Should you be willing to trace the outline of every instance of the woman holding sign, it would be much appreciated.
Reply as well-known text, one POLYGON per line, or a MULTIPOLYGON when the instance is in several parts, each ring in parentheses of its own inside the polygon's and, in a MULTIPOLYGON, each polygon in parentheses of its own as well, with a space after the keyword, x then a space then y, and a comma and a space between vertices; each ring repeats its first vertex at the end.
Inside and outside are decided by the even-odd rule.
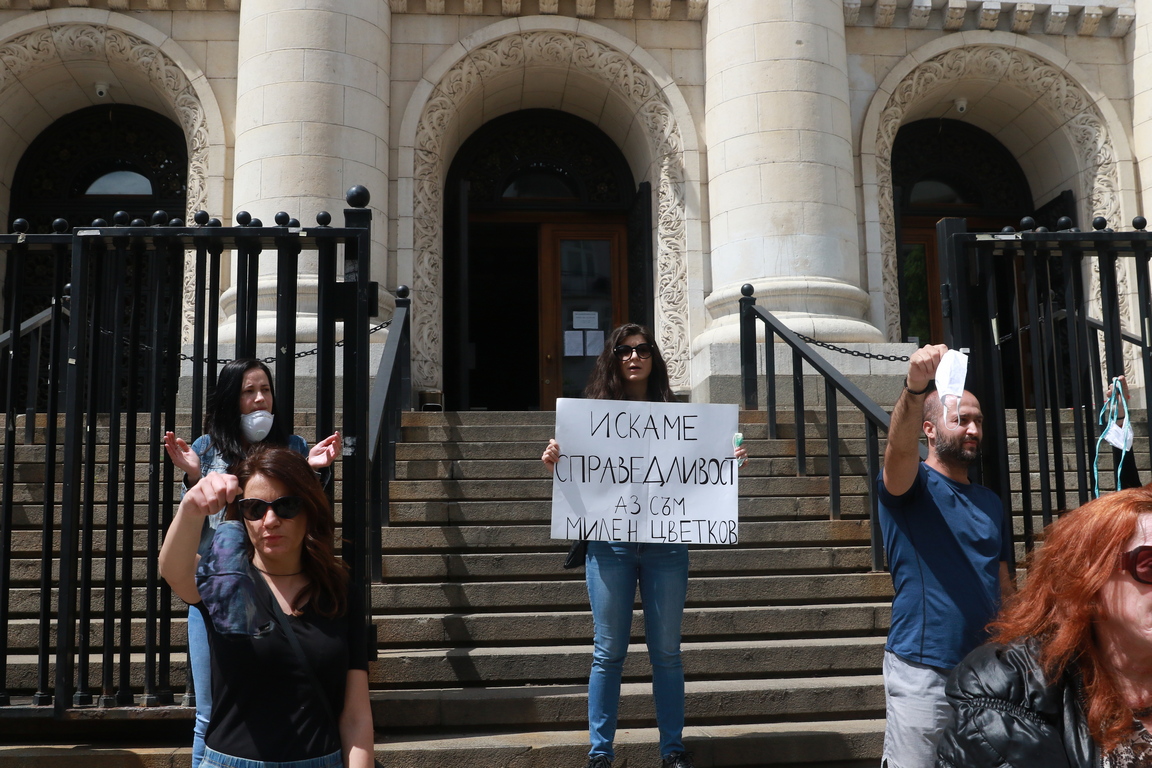
MULTIPOLYGON (((685 713, 684 674, 681 659, 681 625, 688 585, 688 547, 682 544, 588 541, 586 559, 586 580, 594 621, 593 663, 589 683, 589 724, 591 747, 586 768, 609 768, 614 757, 613 744, 617 723, 623 665, 629 644, 637 583, 644 613, 646 641, 653 670, 653 688, 663 768, 693 768, 682 742, 685 713)), ((673 402, 666 364, 649 330, 636 324, 626 324, 613 331, 595 365, 584 393, 587 398, 661 402, 673 402)), ((553 438, 543 453, 542 460, 552 471, 560 457, 560 447, 553 438)), ((736 449, 736 459, 743 459, 747 452, 741 447, 736 449)))

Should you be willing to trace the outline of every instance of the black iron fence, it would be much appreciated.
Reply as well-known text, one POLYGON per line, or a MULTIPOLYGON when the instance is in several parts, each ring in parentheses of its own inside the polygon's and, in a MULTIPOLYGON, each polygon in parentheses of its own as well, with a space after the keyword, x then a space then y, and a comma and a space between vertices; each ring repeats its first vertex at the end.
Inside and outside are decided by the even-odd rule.
MULTIPOLYGON (((1094 220, 1092 232, 1080 232, 1063 218, 1053 233, 1024 218, 1019 232, 1009 229, 997 234, 967 234, 963 219, 944 219, 938 225, 945 340, 949 346, 970 348, 968 385, 982 402, 985 418, 984 450, 977 474, 1021 520, 1025 546, 1033 546, 1036 513, 1046 526, 1056 512, 1084 503, 1097 493, 1116 488, 1111 448, 1100 458, 1101 472, 1093 472, 1097 442, 1103 428, 1098 422, 1108 382, 1123 373, 1139 392, 1131 404, 1133 420, 1146 420, 1148 387, 1152 384, 1152 293, 1148 271, 1152 240, 1142 216, 1133 220, 1134 231, 1112 231, 1102 217, 1094 220), (1009 437, 1009 420, 1015 423, 1016 439, 1009 437)), ((1152 447, 1147 435, 1134 446, 1139 454, 1152 447)), ((1135 469, 1131 454, 1126 460, 1128 469, 1135 469)))
POLYGON ((871 554, 873 571, 884 569, 884 557, 878 517, 878 502, 873 481, 880 473, 879 431, 887 433, 891 417, 852 382, 781 321, 764 308, 756 305, 752 285, 742 286, 743 297, 740 301, 741 373, 745 410, 758 410, 757 321, 764 326, 763 354, 765 365, 767 431, 770 439, 778 439, 775 343, 778 338, 790 348, 796 470, 798 476, 805 476, 808 453, 805 431, 805 365, 823 381, 828 461, 830 518, 839 519, 841 512, 840 442, 839 433, 839 404, 841 398, 862 414, 864 419, 867 475, 866 497, 871 523, 871 554))
MULTIPOLYGON (((6 396, 3 491, 0 495, 0 628, 0 702, 10 704, 9 691, 29 690, 27 667, 8 663, 16 624, 36 624, 34 705, 53 705, 58 715, 72 707, 168 704, 174 702, 174 652, 172 596, 157 572, 158 543, 179 501, 173 467, 162 449, 163 433, 176 430, 177 401, 191 410, 190 438, 199 434, 206 400, 214 388, 222 350, 241 358, 256 356, 260 263, 275 263, 275 352, 268 360, 274 367, 277 419, 287 419, 290 432, 296 407, 297 359, 313 350, 298 351, 296 329, 301 253, 316 254, 315 431, 323 437, 339 428, 343 438, 341 503, 335 508, 343 537, 342 554, 365 587, 379 568, 380 526, 387 523, 386 485, 401 406, 409 407, 407 292, 398 300, 397 324, 386 343, 385 392, 369 398, 369 318, 377 314, 377 287, 370 277, 371 216, 367 189, 351 188, 343 227, 332 227, 329 213, 319 212, 316 226, 304 226, 283 212, 269 228, 242 211, 231 228, 201 211, 191 226, 157 211, 151 224, 124 216, 75 229, 58 220, 53 235, 32 235, 20 230, 0 237, 0 247, 9 262, 7 296, 20 295, 23 265, 31 258, 54 259, 56 297, 70 284, 68 308, 59 300, 34 319, 18 318, 15 301, 7 301, 2 374, 6 396), (235 270, 235 340, 222 345, 219 328, 222 257, 230 252, 235 270), (29 552, 39 558, 38 589, 30 588, 29 552), (21 381, 35 381, 31 401, 16 396, 21 381), (17 445, 18 416, 26 419, 25 440, 17 445), (182 334, 190 334, 191 354, 181 354, 182 334), (183 297, 195 296, 186 318, 183 297), (30 469, 42 455, 43 472, 30 469), (381 417, 386 402, 394 415, 381 417)), ((263 329, 271 318, 266 311, 260 318, 263 329)))

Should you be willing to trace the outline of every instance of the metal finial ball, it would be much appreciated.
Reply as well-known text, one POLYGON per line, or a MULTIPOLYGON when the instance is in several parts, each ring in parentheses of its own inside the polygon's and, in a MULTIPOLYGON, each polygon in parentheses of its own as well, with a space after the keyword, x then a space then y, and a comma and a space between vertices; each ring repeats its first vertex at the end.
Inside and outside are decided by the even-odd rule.
POLYGON ((140 218, 136 218, 131 221, 130 226, 135 227, 144 227, 148 225, 144 220, 140 218))
POLYGON ((274 219, 277 225, 283 227, 288 225, 290 218, 289 214, 285 211, 281 211, 276 213, 274 219))
POLYGON ((754 292, 754 288, 752 284, 747 283, 741 286, 741 292, 742 296, 747 297, 751 297, 754 292))
POLYGON ((101 218, 97 218, 92 221, 91 225, 92 227, 101 228, 107 227, 109 226, 107 221, 101 218))
POLYGON ((209 219, 206 226, 211 227, 221 227, 222 223, 220 219, 214 217, 209 219))
POLYGON ((1067 216, 1061 216, 1057 221, 1056 226, 1058 231, 1069 230, 1072 226, 1072 219, 1067 216))
POLYGON ((18 218, 14 220, 12 227, 14 232, 21 233, 26 233, 30 227, 29 222, 23 218, 18 218))
POLYGON ((163 226, 168 221, 169 217, 166 211, 158 210, 151 215, 151 223, 155 226, 163 226))
POLYGON ((1020 222, 1020 231, 1027 231, 1032 230, 1036 228, 1036 223, 1034 218, 1030 217, 1023 217, 1020 222))
POLYGON ((410 290, 408 286, 402 284, 397 287, 396 294, 397 298, 402 298, 400 299, 409 298, 410 290))
POLYGON ((321 226, 328 226, 331 222, 332 218, 330 213, 326 211, 321 211, 316 214, 316 219, 317 223, 321 226))
POLYGON ((1072 227, 1067 231, 1074 233, 1078 233, 1082 231, 1077 227, 1072 227))
POLYGON ((1107 226, 1107 220, 1102 216, 1097 216, 1092 220, 1092 225, 1095 230, 1104 230, 1107 226))
POLYGON ((1013 233, 1016 231, 1013 227, 1009 226, 1004 226, 1001 231, 1001 233, 1006 233, 1004 234, 1013 233))
POLYGON ((1135 216, 1132 221, 1132 226, 1137 230, 1143 231, 1147 225, 1147 220, 1142 216, 1135 216))
POLYGON ((259 228, 263 226, 262 221, 258 218, 253 218, 248 226, 255 228, 259 228))
POLYGON ((173 218, 168 221, 168 226, 173 227, 183 227, 185 224, 184 220, 179 218, 173 218))
POLYGON ((61 218, 57 218, 51 224, 53 231, 57 233, 63 233, 69 229, 69 225, 66 219, 61 218))
POLYGON ((252 218, 250 214, 246 211, 239 211, 235 216, 235 222, 241 226, 248 226, 252 218))
POLYGON ((1045 233, 1049 232, 1049 228, 1042 226, 1041 227, 1036 227, 1035 232, 1040 233, 1045 233))
POLYGON ((361 185, 354 185, 346 192, 346 200, 351 207, 358 208, 365 208, 369 203, 371 198, 369 190, 365 187, 361 185))
POLYGON ((287 226, 290 228, 297 228, 301 227, 300 221, 293 217, 288 220, 287 226))
POLYGON ((131 221, 131 216, 125 211, 117 211, 113 216, 113 221, 116 226, 127 226, 131 221))
POLYGON ((210 221, 210 215, 207 211, 199 210, 194 215, 194 222, 200 226, 204 226, 210 221))

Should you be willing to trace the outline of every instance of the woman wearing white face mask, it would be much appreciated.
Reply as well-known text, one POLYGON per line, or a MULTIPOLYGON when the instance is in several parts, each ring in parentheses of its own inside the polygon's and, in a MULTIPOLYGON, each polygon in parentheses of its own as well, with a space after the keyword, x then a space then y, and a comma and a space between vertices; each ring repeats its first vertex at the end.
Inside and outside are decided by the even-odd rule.
MULTIPOLYGON (((239 359, 226 364, 219 373, 216 389, 206 409, 205 422, 206 433, 190 445, 170 432, 166 433, 164 446, 174 465, 185 473, 185 487, 190 487, 210 472, 226 472, 230 466, 245 458, 249 448, 257 444, 283 445, 304 456, 314 471, 326 470, 341 452, 341 441, 339 432, 327 437, 309 450, 304 439, 296 435, 287 435, 284 423, 275 418, 273 389, 271 372, 265 364, 255 359, 239 359)), ((194 731, 192 768, 198 768, 204 747, 204 738, 211 710, 210 668, 207 635, 200 612, 191 609, 188 622, 189 656, 194 678, 197 708, 194 731)), ((201 556, 209 550, 216 527, 224 515, 222 510, 205 518, 199 549, 201 556)))

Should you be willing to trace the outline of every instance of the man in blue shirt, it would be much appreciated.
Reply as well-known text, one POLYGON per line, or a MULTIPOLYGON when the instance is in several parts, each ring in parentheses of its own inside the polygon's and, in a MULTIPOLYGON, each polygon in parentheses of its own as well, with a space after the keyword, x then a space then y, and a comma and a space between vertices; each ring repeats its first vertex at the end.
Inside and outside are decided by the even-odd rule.
POLYGON ((892 414, 882 474, 878 481, 879 516, 895 592, 884 663, 887 720, 883 764, 888 768, 921 768, 934 765, 937 740, 953 714, 943 691, 950 670, 986 638, 985 626, 997 613, 1001 598, 1014 590, 1007 562, 1012 542, 1002 536, 1005 511, 997 494, 968 480, 968 466, 979 457, 983 418, 977 398, 965 390, 962 399, 950 394, 944 403, 931 386, 946 346, 928 345, 912 354, 904 387, 892 414), (927 436, 929 458, 919 461, 919 431, 927 436))

